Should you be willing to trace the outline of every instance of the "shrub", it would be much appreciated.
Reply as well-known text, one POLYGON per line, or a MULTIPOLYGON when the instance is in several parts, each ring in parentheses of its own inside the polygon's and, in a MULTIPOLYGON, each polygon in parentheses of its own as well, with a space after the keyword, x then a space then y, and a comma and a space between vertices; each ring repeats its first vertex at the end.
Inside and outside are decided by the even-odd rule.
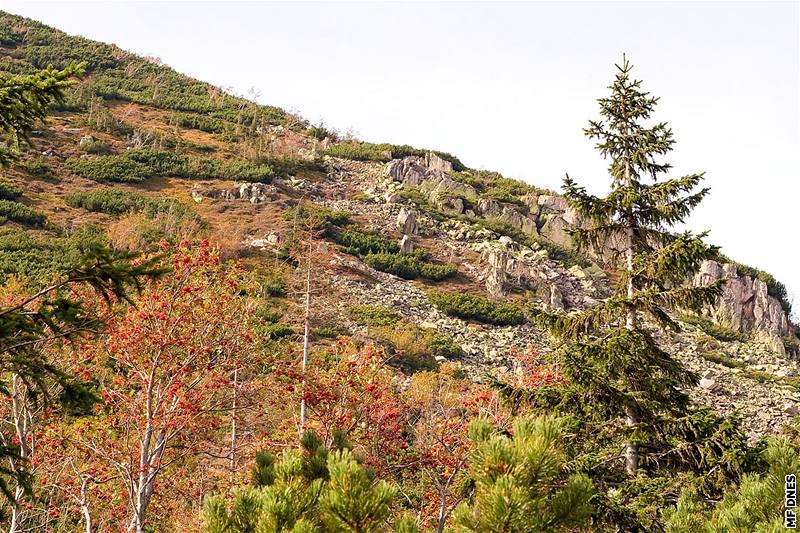
POLYGON ((193 220, 198 223, 202 223, 199 217, 191 208, 173 199, 163 198, 149 198, 137 192, 118 188, 99 189, 74 193, 66 197, 66 203, 71 206, 85 209, 92 212, 99 212, 114 215, 142 212, 152 217, 164 213, 168 213, 182 220, 193 220))
POLYGON ((548 257, 553 260, 561 262, 567 268, 577 265, 583 268, 589 267, 593 264, 589 260, 582 256, 577 252, 553 242, 542 238, 535 238, 532 240, 548 252, 548 257))
POLYGON ((399 324, 373 329, 370 333, 379 342, 385 346, 390 357, 386 362, 402 369, 409 374, 419 371, 432 370, 438 366, 430 348, 432 333, 428 330, 423 330, 412 324, 403 322, 399 324))
POLYGON ((325 326, 318 328, 314 329, 314 334, 319 337, 323 338, 327 338, 334 339, 343 336, 350 336, 351 332, 347 329, 341 326, 325 326))
POLYGON ((310 204, 305 204, 292 207, 284 211, 283 217, 287 222, 296 223, 301 226, 313 225, 316 229, 328 234, 336 227, 341 227, 346 226, 350 222, 348 213, 344 211, 335 211, 328 208, 310 204))
POLYGON ((278 323, 284 315, 284 310, 278 309, 271 304, 267 304, 260 307, 256 310, 256 314, 259 318, 265 322, 270 323, 278 323))
POLYGON ((420 277, 433 281, 441 281, 450 278, 457 274, 458 270, 458 266, 453 264, 441 265, 426 263, 420 264, 420 277))
POLYGON ((115 215, 119 215, 143 209, 148 200, 142 195, 135 192, 123 189, 99 189, 74 193, 69 195, 65 198, 67 204, 73 207, 86 209, 87 211, 98 212, 115 215))
POLYGON ((503 177, 497 173, 496 177, 487 183, 487 187, 482 196, 504 202, 520 205, 524 205, 520 197, 532 192, 536 192, 537 189, 521 181, 503 177))
POLYGON ((288 283, 284 277, 274 273, 269 273, 261 282, 262 292, 267 296, 276 297, 283 297, 287 295, 288 283))
POLYGON ((284 175, 295 175, 302 172, 326 171, 323 159, 317 156, 311 159, 292 157, 261 157, 257 159, 258 163, 267 165, 274 169, 277 174, 284 175))
POLYGON ((222 133, 226 128, 225 122, 217 118, 199 114, 183 113, 175 114, 175 123, 180 127, 190 129, 194 129, 210 133, 222 133))
POLYGON ((369 254, 396 254, 400 250, 399 245, 395 240, 379 234, 358 229, 345 229, 331 234, 331 239, 336 243, 345 248, 346 251, 355 255, 365 256, 369 254))
POLYGON ((407 280, 416 279, 420 274, 420 262, 416 257, 408 255, 382 253, 374 254, 370 253, 364 258, 364 262, 369 266, 377 270, 391 274, 407 280))
POLYGON ((455 342, 452 338, 438 333, 433 333, 429 342, 429 346, 431 353, 434 357, 443 357, 447 359, 454 359, 459 358, 463 355, 463 351, 460 345, 455 342))
POLYGON ((325 151, 326 154, 335 157, 363 161, 377 161, 386 162, 392 159, 390 145, 377 145, 369 143, 364 143, 352 141, 348 141, 333 145, 325 151))
POLYGON ((72 172, 84 178, 96 181, 126 182, 133 183, 141 182, 151 176, 146 166, 122 156, 108 156, 83 159, 69 158, 64 165, 72 172))
POLYGON ((164 175, 170 175, 185 176, 189 173, 188 168, 189 161, 187 157, 181 155, 174 152, 163 151, 145 148, 143 149, 136 149, 127 151, 124 156, 128 160, 133 161, 142 165, 147 169, 147 173, 151 176, 164 175))
POLYGON ((358 325, 375 327, 380 326, 391 326, 397 323, 401 317, 398 313, 387 308, 367 305, 354 306, 349 309, 350 314, 353 319, 358 325))
POLYGON ((493 302, 483 297, 468 293, 459 293, 433 292, 428 295, 431 303, 448 315, 467 320, 472 320, 495 325, 514 325, 521 324, 526 320, 522 311, 518 306, 504 303, 493 302))
POLYGON ((33 230, 24 230, 10 227, 0 228, 0 282, 9 275, 17 275, 22 277, 27 287, 34 290, 52 282, 56 274, 65 272, 78 265, 86 249, 90 246, 104 243, 103 229, 95 226, 84 226, 70 236, 59 236, 49 232, 33 230))
POLYGON ((418 254, 400 254, 380 253, 374 254, 370 253, 364 258, 364 262, 371 267, 377 270, 398 276, 399 277, 410 280, 420 277, 434 281, 440 281, 451 277, 457 273, 458 269, 457 265, 440 265, 430 264, 422 262, 422 255, 418 254))
POLYGON ((15 200, 21 196, 23 192, 21 188, 9 181, 0 179, 0 199, 5 200, 15 200))
POLYGON ((26 159, 20 164, 21 168, 31 176, 38 179, 47 180, 55 180, 56 176, 49 164, 41 158, 33 158, 31 159, 26 159))
POLYGON ((227 179, 231 180, 252 182, 269 183, 276 177, 276 173, 274 169, 268 165, 264 164, 254 163, 244 159, 234 159, 225 164, 222 169, 222 176, 227 179))
POLYGON ((175 176, 193 179, 222 178, 231 180, 268 183, 277 175, 270 166, 241 159, 234 159, 224 163, 214 159, 203 158, 191 159, 183 155, 172 152, 149 149, 133 149, 120 156, 109 156, 85 159, 68 159, 66 165, 71 171, 85 178, 97 181, 126 182, 140 182, 152 177, 161 176, 175 176))
POLYGON ((423 156, 428 152, 432 152, 447 161, 451 162, 455 171, 461 171, 467 169, 456 157, 448 153, 414 148, 408 145, 394 145, 386 143, 378 144, 355 141, 347 141, 333 145, 323 153, 335 157, 363 161, 370 161, 387 162, 391 160, 411 156, 423 156))
POLYGON ((746 336, 739 332, 723 325, 719 324, 708 318, 702 316, 691 314, 685 314, 680 316, 680 320, 686 323, 694 325, 698 327, 708 335, 720 341, 727 342, 737 341, 742 342, 746 341, 746 336))
POLYGON ((45 214, 28 206, 13 201, 5 200, 0 200, 0 220, 8 220, 32 227, 41 227, 45 226, 47 219, 45 214))
POLYGON ((278 322, 280 323, 272 323, 263 325, 259 327, 259 332, 267 338, 267 339, 274 340, 290 336, 294 334, 292 327, 287 324, 278 322))

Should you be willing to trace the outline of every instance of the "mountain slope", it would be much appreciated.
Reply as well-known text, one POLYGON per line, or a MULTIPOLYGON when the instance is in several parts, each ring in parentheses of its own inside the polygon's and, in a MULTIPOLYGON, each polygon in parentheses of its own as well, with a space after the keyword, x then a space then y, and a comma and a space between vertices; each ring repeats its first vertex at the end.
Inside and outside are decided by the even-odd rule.
MULTIPOLYGON (((17 201, 46 215, 46 225, 10 218, 0 232, 0 267, 5 275, 17 273, 39 282, 51 271, 68 267, 86 241, 104 238, 118 248, 147 249, 160 241, 206 236, 253 269, 292 271, 291 262, 281 262, 294 239, 298 219, 291 209, 303 200, 347 215, 348 222, 331 223, 319 240, 328 242, 326 255, 319 262, 312 310, 319 346, 337 332, 382 343, 407 372, 457 359, 475 380, 517 373, 521 354, 533 351, 542 357, 551 350, 548 337, 529 322, 515 318, 526 305, 564 311, 590 306, 607 294, 615 279, 607 258, 574 252, 567 229, 581 223, 559 195, 490 172, 467 169, 453 156, 405 146, 380 145, 342 139, 277 108, 258 105, 112 46, 71 36, 23 18, 0 13, 0 73, 28 73, 48 65, 63 67, 71 61, 86 61, 86 74, 71 91, 67 105, 55 110, 47 126, 34 133, 34 146, 4 178, 24 191, 17 201), (440 349, 411 354, 401 332, 428 339, 435 335, 440 349), (456 298, 463 293, 476 296, 465 303, 456 298)), ((725 298, 704 317, 684 317, 684 328, 662 342, 705 378, 693 397, 725 413, 740 409, 753 436, 776 430, 798 413, 797 365, 786 356, 797 352, 796 330, 787 317, 788 305, 779 283, 763 272, 708 264, 699 276, 730 278, 725 298)), ((285 320, 290 323, 297 303, 289 300, 285 320)))

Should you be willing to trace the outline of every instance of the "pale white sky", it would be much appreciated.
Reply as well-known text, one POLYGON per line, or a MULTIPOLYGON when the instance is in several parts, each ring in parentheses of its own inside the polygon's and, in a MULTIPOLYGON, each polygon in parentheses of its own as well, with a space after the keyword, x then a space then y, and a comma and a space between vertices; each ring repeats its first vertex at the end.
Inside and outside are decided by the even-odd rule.
POLYGON ((402 143, 454 152, 469 166, 496 170, 542 187, 558 188, 565 172, 598 193, 608 185, 604 162, 581 130, 597 113, 596 98, 605 95, 623 51, 631 58, 646 88, 662 99, 655 118, 670 121, 678 143, 671 158, 677 174, 705 170, 712 193, 691 218, 691 228, 711 230, 711 239, 733 258, 771 272, 800 295, 800 150, 800 83, 800 10, 797 2, 383 3, 154 2, 17 2, 0 0, 0 9, 31 17, 71 33, 113 43, 137 53, 156 55, 178 70, 245 95, 252 86, 260 91, 259 101, 299 112, 302 116, 371 141, 402 143))

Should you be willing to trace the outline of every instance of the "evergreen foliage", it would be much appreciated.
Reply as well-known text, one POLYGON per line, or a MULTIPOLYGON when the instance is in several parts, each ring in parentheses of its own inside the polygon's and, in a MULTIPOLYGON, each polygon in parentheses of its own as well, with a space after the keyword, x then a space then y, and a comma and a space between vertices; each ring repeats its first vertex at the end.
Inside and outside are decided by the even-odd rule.
POLYGON ((17 186, 13 183, 6 180, 0 180, 0 200, 15 200, 22 196, 23 192, 21 188, 17 186))
POLYGON ((721 419, 705 410, 692 407, 686 391, 697 384, 697 376, 659 346, 652 328, 679 329, 672 312, 698 312, 704 305, 714 303, 721 292, 722 284, 687 288, 683 282, 706 259, 715 257, 717 250, 703 242, 704 234, 670 233, 670 228, 684 221, 693 208, 707 195, 708 189, 697 189, 703 174, 658 180, 671 166, 657 159, 671 151, 674 142, 670 128, 663 122, 647 125, 658 99, 641 90, 641 81, 630 79, 631 64, 624 59, 610 88, 611 96, 599 99, 601 120, 591 121, 585 135, 598 141, 597 148, 610 163, 611 190, 604 198, 591 195, 567 176, 563 193, 574 210, 590 224, 570 231, 579 248, 602 250, 619 270, 617 292, 590 309, 567 315, 539 314, 541 320, 564 344, 558 355, 567 384, 539 392, 534 402, 574 416, 577 433, 594 435, 590 443, 581 443, 574 451, 577 461, 589 471, 602 491, 597 503, 601 516, 630 530, 661 529, 660 512, 666 499, 679 489, 681 476, 687 476, 682 483, 705 474, 696 484, 705 495, 718 495, 721 487, 754 467, 753 452, 734 419, 721 419), (626 476, 631 480, 617 489, 626 476), (713 472, 716 485, 706 473, 713 472))
POLYGON ((503 326, 521 324, 526 320, 523 311, 515 305, 499 302, 494 302, 483 297, 468 293, 430 292, 429 297, 431 303, 448 315, 467 320, 475 320, 484 323, 503 326))
POLYGON ((408 280, 421 278, 433 281, 441 281, 455 275, 458 271, 457 265, 440 265, 428 263, 421 260, 419 255, 413 254, 370 253, 364 258, 364 262, 369 266, 377 270, 395 275, 408 280))
POLYGON ((25 205, 13 201, 5 200, 0 200, 0 222, 4 222, 8 220, 27 226, 36 227, 44 227, 47 221, 46 215, 40 211, 25 205))
POLYGON ((684 490, 675 508, 666 513, 666 532, 671 533, 681 533, 691 531, 701 533, 733 533, 740 532, 771 533, 785 530, 784 523, 786 476, 794 475, 796 480, 797 473, 800 469, 800 450, 786 439, 772 440, 763 454, 770 468, 766 473, 745 475, 737 489, 728 492, 720 502, 712 506, 704 503, 702 497, 693 490, 684 490))
POLYGON ((0 142, 0 167, 6 167, 16 160, 21 149, 29 144, 29 135, 35 123, 45 118, 50 104, 64 101, 63 90, 73 83, 70 79, 82 72, 82 65, 72 63, 59 70, 50 68, 28 75, 4 76, 0 74, 0 142))
MULTIPOLYGON (((390 530, 391 503, 396 490, 385 481, 376 481, 371 473, 361 466, 341 435, 336 436, 333 450, 329 451, 314 433, 306 433, 302 440, 302 450, 285 450, 277 462, 266 454, 259 454, 254 475, 255 486, 240 490, 234 497, 232 510, 228 514, 221 496, 213 496, 206 499, 204 518, 206 533, 237 533, 300 532, 325 531, 347 533, 366 533, 390 530)), ((407 532, 417 531, 412 520, 399 519, 394 531, 407 532)))
POLYGON ((370 326, 374 327, 385 326, 391 326, 397 323, 401 318, 398 313, 387 308, 367 305, 354 306, 349 309, 351 315, 357 324, 364 326, 370 326))
POLYGON ((595 401, 620 406, 626 422, 626 471, 635 476, 642 459, 639 444, 665 440, 661 430, 668 421, 688 415, 688 398, 682 389, 696 384, 696 377, 659 346, 640 320, 642 313, 664 327, 675 327, 668 309, 684 308, 697 310, 704 304, 713 302, 720 293, 720 284, 704 287, 685 287, 680 284, 703 260, 713 256, 716 250, 703 244, 702 235, 672 234, 666 230, 682 221, 705 196, 709 189, 694 190, 703 178, 701 173, 658 182, 658 177, 670 169, 670 165, 656 160, 671 150, 674 143, 671 131, 665 122, 646 127, 658 99, 641 90, 641 82, 630 78, 631 64, 624 60, 611 87, 611 96, 599 100, 602 120, 590 122, 585 135, 598 141, 597 148, 605 158, 610 159, 611 192, 602 199, 589 194, 568 177, 564 184, 564 193, 573 208, 591 223, 591 227, 572 230, 572 236, 580 247, 594 246, 610 253, 609 241, 621 242, 621 283, 617 293, 589 310, 570 316, 547 316, 546 320, 555 334, 573 342, 565 354, 565 374, 595 394, 595 401))
MULTIPOLYGON (((379 144, 356 141, 346 141, 334 145, 327 149, 325 153, 330 156, 361 161, 372 161, 387 162, 393 159, 398 159, 409 156, 423 157, 429 150, 418 149, 407 145, 394 145, 386 143, 379 144)), ((436 155, 451 163, 454 171, 462 171, 467 169, 455 156, 444 152, 431 151, 436 155)))
POLYGON ((57 178, 51 167, 44 159, 38 158, 27 158, 20 162, 19 165, 27 174, 37 179, 52 181, 56 180, 57 178))
POLYGON ((107 182, 138 183, 157 176, 173 176, 194 179, 223 179, 239 181, 269 183, 276 175, 275 169, 267 165, 236 158, 225 162, 209 158, 192 158, 172 152, 149 149, 135 149, 127 151, 124 155, 94 157, 85 159, 75 158, 66 159, 65 166, 71 171, 80 176, 94 181, 107 182))
POLYGON ((380 234, 366 231, 356 228, 346 228, 331 234, 331 239, 340 246, 343 251, 356 255, 365 256, 372 254, 397 254, 400 250, 399 245, 395 240, 380 234))
POLYGON ((473 443, 468 472, 476 485, 472 501, 460 504, 453 514, 458 530, 480 533, 523 533, 569 531, 585 523, 591 511, 592 482, 583 474, 568 476, 565 469, 565 455, 560 443, 561 431, 557 420, 549 417, 515 419, 511 437, 494 430, 486 420, 478 419, 469 427, 473 443))

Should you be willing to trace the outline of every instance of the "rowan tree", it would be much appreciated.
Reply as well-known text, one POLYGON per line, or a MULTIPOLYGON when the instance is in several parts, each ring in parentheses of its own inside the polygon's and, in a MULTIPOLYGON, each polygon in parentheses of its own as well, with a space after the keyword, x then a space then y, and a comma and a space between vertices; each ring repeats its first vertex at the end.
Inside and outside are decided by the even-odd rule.
MULTIPOLYGON (((232 374, 252 347, 251 327, 252 305, 246 296, 248 288, 236 266, 220 263, 217 251, 204 241, 198 245, 184 243, 163 252, 169 253, 171 272, 165 279, 149 282, 134 306, 110 323, 106 342, 84 353, 88 370, 100 380, 100 391, 104 404, 90 424, 95 425, 95 432, 87 432, 87 436, 102 432, 104 439, 74 437, 73 444, 94 454, 95 460, 112 468, 117 476, 114 486, 125 491, 128 507, 129 529, 138 532, 145 531, 151 505, 156 496, 157 482, 165 470, 205 453, 210 457, 230 458, 224 450, 231 406, 232 374)), ((167 499, 165 505, 179 505, 179 501, 167 499)))
MULTIPOLYGON (((409 446, 404 434, 403 403, 393 379, 397 372, 383 363, 385 354, 375 346, 368 345, 358 350, 351 341, 342 339, 331 346, 311 355, 305 377, 305 393, 302 387, 302 376, 293 365, 277 370, 278 379, 290 398, 304 397, 308 409, 307 430, 314 431, 328 447, 334 442, 337 434, 341 433, 363 459, 366 466, 374 469, 380 476, 389 473, 409 446)), ((293 437, 289 434, 284 438, 291 442, 293 437)))
POLYGON ((412 469, 403 469, 408 478, 413 471, 420 471, 423 477, 422 508, 422 524, 439 533, 444 531, 453 510, 469 493, 467 485, 467 469, 470 451, 469 424, 477 416, 490 417, 495 425, 507 425, 508 411, 501 406, 497 395, 465 377, 457 364, 445 363, 436 371, 417 372, 413 375, 403 397, 410 412, 409 421, 412 438, 412 455, 417 459, 412 469))

